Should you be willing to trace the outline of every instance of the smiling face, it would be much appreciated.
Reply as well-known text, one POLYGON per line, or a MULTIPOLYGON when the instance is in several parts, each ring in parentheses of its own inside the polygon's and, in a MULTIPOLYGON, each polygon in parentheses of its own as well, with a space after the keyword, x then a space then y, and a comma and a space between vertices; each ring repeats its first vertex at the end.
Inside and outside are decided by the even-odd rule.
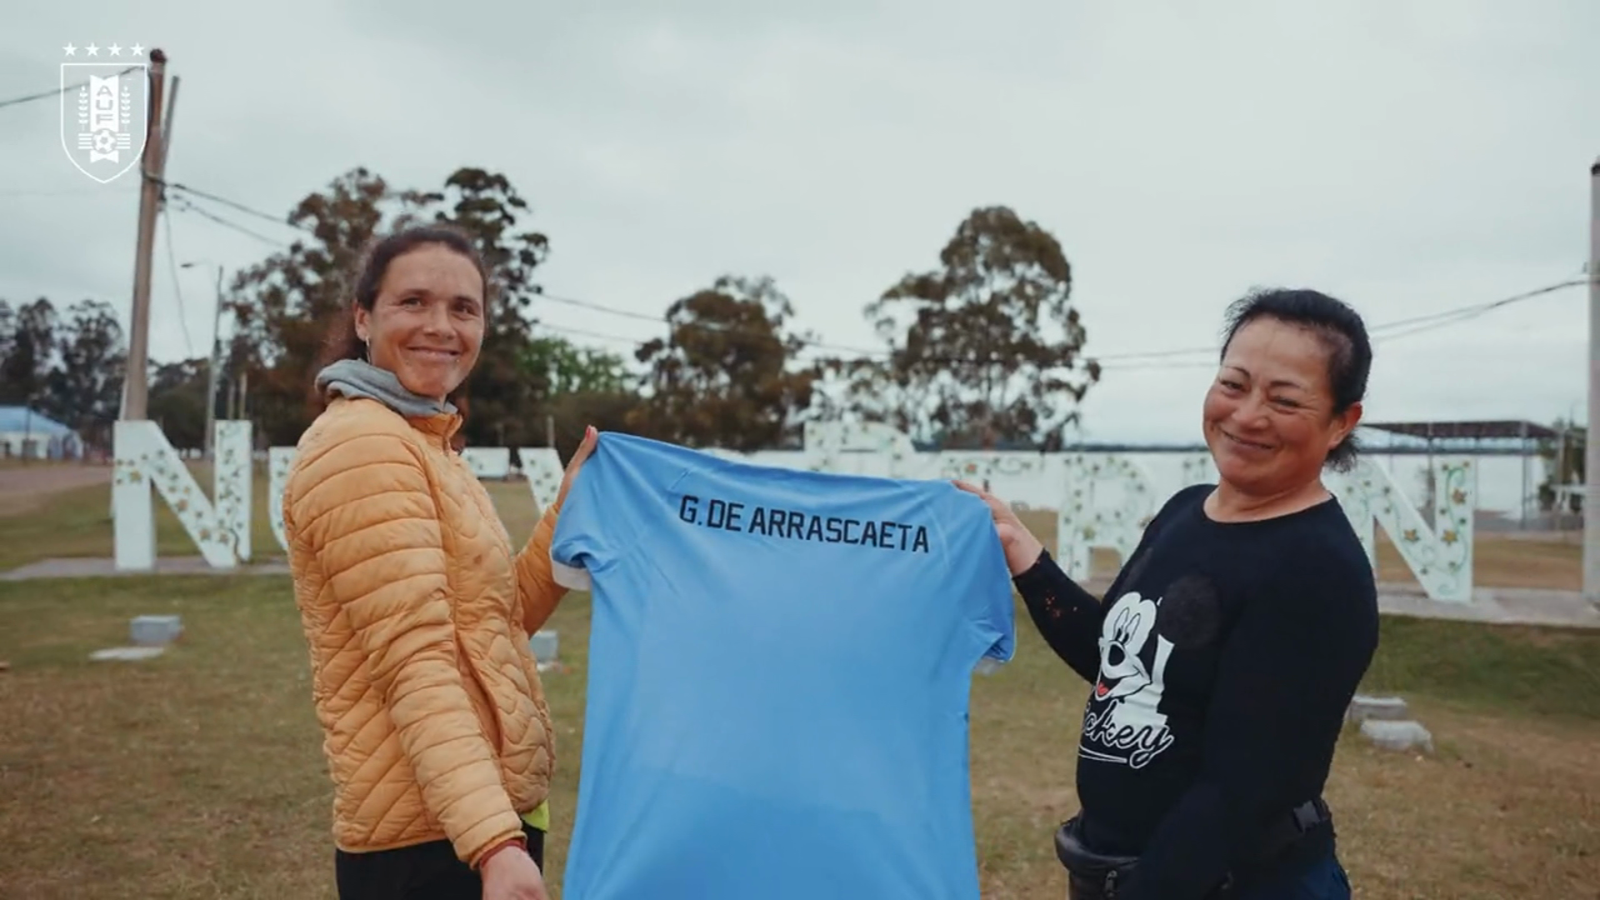
POLYGON ((1223 480, 1246 495, 1265 496, 1283 494, 1317 481, 1328 454, 1358 423, 1361 411, 1359 402, 1337 414, 1329 376, 1329 349, 1311 330, 1262 315, 1239 328, 1229 343, 1220 369, 1206 397, 1203 409, 1203 427, 1206 441, 1223 480))
POLYGON ((423 244, 391 260, 371 310, 355 306, 356 335, 368 345, 371 364, 393 372, 405 388, 418 395, 443 400, 465 380, 478 359, 485 328, 483 281, 474 262, 451 249, 437 244, 423 244))

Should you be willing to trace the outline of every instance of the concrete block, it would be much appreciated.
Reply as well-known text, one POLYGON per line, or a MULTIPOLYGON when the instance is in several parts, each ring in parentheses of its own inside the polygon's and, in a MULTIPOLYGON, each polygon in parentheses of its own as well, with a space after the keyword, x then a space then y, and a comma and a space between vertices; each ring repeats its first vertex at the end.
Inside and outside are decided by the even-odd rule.
POLYGON ((1347 711, 1347 721, 1361 723, 1371 719, 1387 721, 1403 721, 1407 719, 1408 709, 1404 700, 1399 697, 1386 697, 1363 695, 1355 695, 1347 711))
POLYGON ((182 634, 181 618, 176 615, 165 615, 159 616, 145 615, 132 618, 130 629, 132 643, 137 646, 164 646, 177 640, 182 634))
POLYGON ((537 661, 541 664, 555 662, 558 657, 559 642, 557 631, 542 629, 530 637, 529 647, 537 661))
POLYGON ((1391 721, 1376 719, 1369 719, 1361 723, 1361 733, 1374 744, 1384 749, 1399 751, 1419 750, 1429 753, 1433 752, 1433 744, 1430 732, 1419 723, 1412 721, 1391 721))
POLYGON ((122 647, 105 649, 93 652, 90 656, 91 661, 139 661, 153 658, 161 655, 165 648, 161 646, 139 646, 137 647, 122 647))

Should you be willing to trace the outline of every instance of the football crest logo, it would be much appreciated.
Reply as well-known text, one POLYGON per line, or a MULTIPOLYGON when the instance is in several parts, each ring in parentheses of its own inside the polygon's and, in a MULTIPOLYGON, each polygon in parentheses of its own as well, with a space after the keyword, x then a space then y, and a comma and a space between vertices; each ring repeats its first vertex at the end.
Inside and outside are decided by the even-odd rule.
POLYGON ((69 44, 63 49, 69 57, 100 57, 124 57, 102 61, 63 62, 60 67, 61 145, 76 168, 99 183, 108 183, 133 169, 141 161, 147 140, 149 87, 148 66, 143 57, 144 47, 123 48, 114 44, 105 49, 92 44, 82 49, 69 44))

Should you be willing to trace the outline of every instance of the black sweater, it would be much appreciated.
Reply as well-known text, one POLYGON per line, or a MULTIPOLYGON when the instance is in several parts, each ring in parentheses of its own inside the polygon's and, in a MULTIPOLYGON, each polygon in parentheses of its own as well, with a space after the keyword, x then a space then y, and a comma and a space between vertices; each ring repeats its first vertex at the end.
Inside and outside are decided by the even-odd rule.
MULTIPOLYGON (((1336 499, 1280 518, 1248 523, 1217 523, 1201 507, 1212 486, 1198 485, 1180 491, 1161 509, 1101 603, 1068 578, 1047 553, 1014 580, 1038 629, 1054 651, 1091 685, 1079 748, 1077 784, 1088 840, 1101 852, 1140 854, 1139 874, 1127 883, 1126 900, 1202 898, 1248 855, 1269 820, 1322 793, 1345 711, 1376 650, 1379 633, 1373 567, 1336 499)), ((1299 865, 1333 848, 1333 829, 1324 827, 1279 865, 1299 865)))

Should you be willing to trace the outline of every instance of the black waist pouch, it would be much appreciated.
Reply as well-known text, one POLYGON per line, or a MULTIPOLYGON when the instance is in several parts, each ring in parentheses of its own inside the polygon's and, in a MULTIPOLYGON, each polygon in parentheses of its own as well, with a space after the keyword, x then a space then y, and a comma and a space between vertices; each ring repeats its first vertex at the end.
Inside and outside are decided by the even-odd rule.
POLYGON ((1055 846, 1058 859, 1069 872, 1069 897, 1073 900, 1115 900, 1120 886, 1132 875, 1139 857, 1098 853, 1088 847, 1083 838, 1081 817, 1073 817, 1059 828, 1055 836, 1055 846))

